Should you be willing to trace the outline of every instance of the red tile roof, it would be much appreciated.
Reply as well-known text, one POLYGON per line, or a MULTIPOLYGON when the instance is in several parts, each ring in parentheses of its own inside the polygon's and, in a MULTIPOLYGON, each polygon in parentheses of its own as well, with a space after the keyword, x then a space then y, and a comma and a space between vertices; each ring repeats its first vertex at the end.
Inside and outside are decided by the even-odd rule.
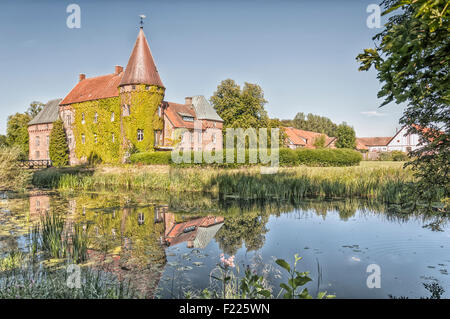
POLYGON ((116 97, 119 95, 118 86, 121 80, 124 73, 122 72, 118 74, 111 74, 95 77, 85 79, 79 82, 60 103, 60 105, 64 105, 105 98, 116 97))
POLYGON ((177 128, 183 128, 194 129, 194 122, 188 121, 184 121, 180 113, 192 116, 196 121, 196 115, 192 107, 188 105, 182 104, 178 104, 176 103, 163 101, 163 106, 165 109, 165 113, 172 125, 177 128))
POLYGON ((391 141, 392 137, 360 137, 362 138, 357 138, 358 141, 366 146, 385 146, 391 141))
POLYGON ((155 85, 160 87, 164 87, 159 75, 147 41, 142 28, 141 27, 134 47, 129 60, 122 79, 120 83, 120 86, 132 84, 142 84, 155 85))
POLYGON ((356 149, 359 150, 368 150, 368 147, 359 139, 361 138, 356 138, 356 149))
POLYGON ((303 146, 307 148, 315 148, 314 143, 317 138, 324 134, 325 137, 325 146, 328 147, 334 148, 334 143, 336 139, 335 137, 330 137, 325 134, 321 133, 303 130, 291 127, 283 127, 284 130, 289 139, 294 145, 298 145, 303 146))

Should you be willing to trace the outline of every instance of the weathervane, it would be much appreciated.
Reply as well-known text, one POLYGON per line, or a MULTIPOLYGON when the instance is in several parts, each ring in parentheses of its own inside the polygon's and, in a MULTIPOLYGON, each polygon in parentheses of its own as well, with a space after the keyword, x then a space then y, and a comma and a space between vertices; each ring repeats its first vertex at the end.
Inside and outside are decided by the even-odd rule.
POLYGON ((143 23, 144 25, 143 19, 147 18, 146 17, 145 15, 141 15, 139 16, 140 18, 140 26, 141 24, 140 28, 143 28, 143 23))

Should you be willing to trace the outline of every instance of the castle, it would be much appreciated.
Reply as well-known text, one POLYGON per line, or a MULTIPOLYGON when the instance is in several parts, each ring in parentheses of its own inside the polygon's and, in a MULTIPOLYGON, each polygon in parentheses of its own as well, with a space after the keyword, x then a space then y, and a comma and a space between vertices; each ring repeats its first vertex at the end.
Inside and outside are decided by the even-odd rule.
POLYGON ((113 163, 125 162, 132 152, 140 152, 172 149, 176 146, 179 150, 222 150, 222 133, 223 121, 208 102, 204 96, 186 97, 184 104, 164 101, 165 88, 161 80, 141 25, 136 42, 125 70, 120 66, 115 66, 114 73, 90 78, 86 78, 85 74, 79 74, 79 83, 62 99, 50 100, 42 110, 29 124, 29 160, 49 160, 49 138, 53 123, 59 118, 63 121, 69 149, 69 161, 71 165, 85 163, 92 154, 100 157, 104 162, 113 163))

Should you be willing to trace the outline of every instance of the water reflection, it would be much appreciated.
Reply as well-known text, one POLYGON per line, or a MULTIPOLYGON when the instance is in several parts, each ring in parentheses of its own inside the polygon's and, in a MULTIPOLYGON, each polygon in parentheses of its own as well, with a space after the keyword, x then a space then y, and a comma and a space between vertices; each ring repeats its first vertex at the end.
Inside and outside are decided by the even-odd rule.
MULTIPOLYGON (((407 262, 419 263, 430 272, 436 269, 440 271, 440 279, 446 278, 446 267, 450 260, 433 257, 446 255, 436 253, 438 249, 447 249, 448 237, 446 243, 438 244, 448 233, 448 218, 442 215, 408 214, 398 214, 379 202, 349 200, 333 201, 306 201, 294 204, 289 202, 221 202, 209 197, 192 194, 173 196, 166 194, 144 193, 93 193, 67 194, 36 192, 27 197, 2 198, 0 224, 0 254, 17 249, 27 249, 27 236, 32 224, 48 212, 62 214, 66 217, 65 232, 71 234, 76 223, 81 223, 90 238, 89 263, 115 274, 122 279, 132 280, 147 297, 153 297, 157 287, 164 287, 163 278, 174 270, 189 271, 187 275, 195 287, 207 287, 209 273, 216 263, 221 252, 231 255, 238 255, 240 260, 249 262, 256 256, 261 256, 260 263, 268 265, 273 256, 288 259, 301 250, 301 254, 313 263, 305 265, 306 270, 314 270, 319 257, 324 274, 324 285, 332 285, 340 297, 362 296, 375 297, 386 297, 394 290, 396 277, 392 279, 392 287, 387 287, 378 295, 373 295, 362 288, 356 289, 360 284, 355 278, 355 268, 357 264, 361 265, 360 281, 365 282, 364 262, 388 263, 387 267, 393 273, 407 262), (404 235, 400 226, 407 227, 410 233, 404 235), (348 290, 346 281, 351 282, 353 291, 348 290), (442 233, 440 237, 432 237, 430 233, 442 233), (427 253, 434 256, 426 261, 427 253)), ((401 271, 404 275, 413 276, 407 271, 401 271)), ((417 270, 422 276, 426 272, 417 270)))

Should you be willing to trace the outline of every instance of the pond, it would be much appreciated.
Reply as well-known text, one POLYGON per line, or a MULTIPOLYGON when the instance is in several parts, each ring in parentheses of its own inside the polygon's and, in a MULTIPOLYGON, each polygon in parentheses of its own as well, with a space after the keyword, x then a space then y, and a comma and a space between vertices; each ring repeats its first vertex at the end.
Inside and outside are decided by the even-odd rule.
POLYGON ((68 231, 76 222, 90 225, 87 229, 90 238, 89 263, 93 265, 103 265, 102 269, 132 281, 148 296, 160 298, 182 298, 187 291, 196 292, 219 284, 209 277, 215 271, 221 254, 234 255, 240 275, 248 265, 262 275, 276 297, 281 282, 286 280, 286 274, 274 262, 278 257, 292 263, 296 253, 303 257, 297 266, 300 271, 309 271, 312 279, 306 286, 312 295, 323 290, 340 298, 430 297, 434 286, 443 288, 442 298, 450 298, 450 229, 447 216, 393 213, 384 205, 374 202, 309 200, 294 205, 289 203, 241 204, 233 202, 222 203, 212 198, 191 194, 179 196, 152 192, 144 193, 110 192, 102 191, 94 193, 81 193, 33 192, 29 196, 0 198, 0 256, 15 250, 29 251, 31 226, 47 211, 63 214, 68 231), (380 268, 380 288, 369 288, 366 281, 373 271, 367 271, 370 264, 380 268))

